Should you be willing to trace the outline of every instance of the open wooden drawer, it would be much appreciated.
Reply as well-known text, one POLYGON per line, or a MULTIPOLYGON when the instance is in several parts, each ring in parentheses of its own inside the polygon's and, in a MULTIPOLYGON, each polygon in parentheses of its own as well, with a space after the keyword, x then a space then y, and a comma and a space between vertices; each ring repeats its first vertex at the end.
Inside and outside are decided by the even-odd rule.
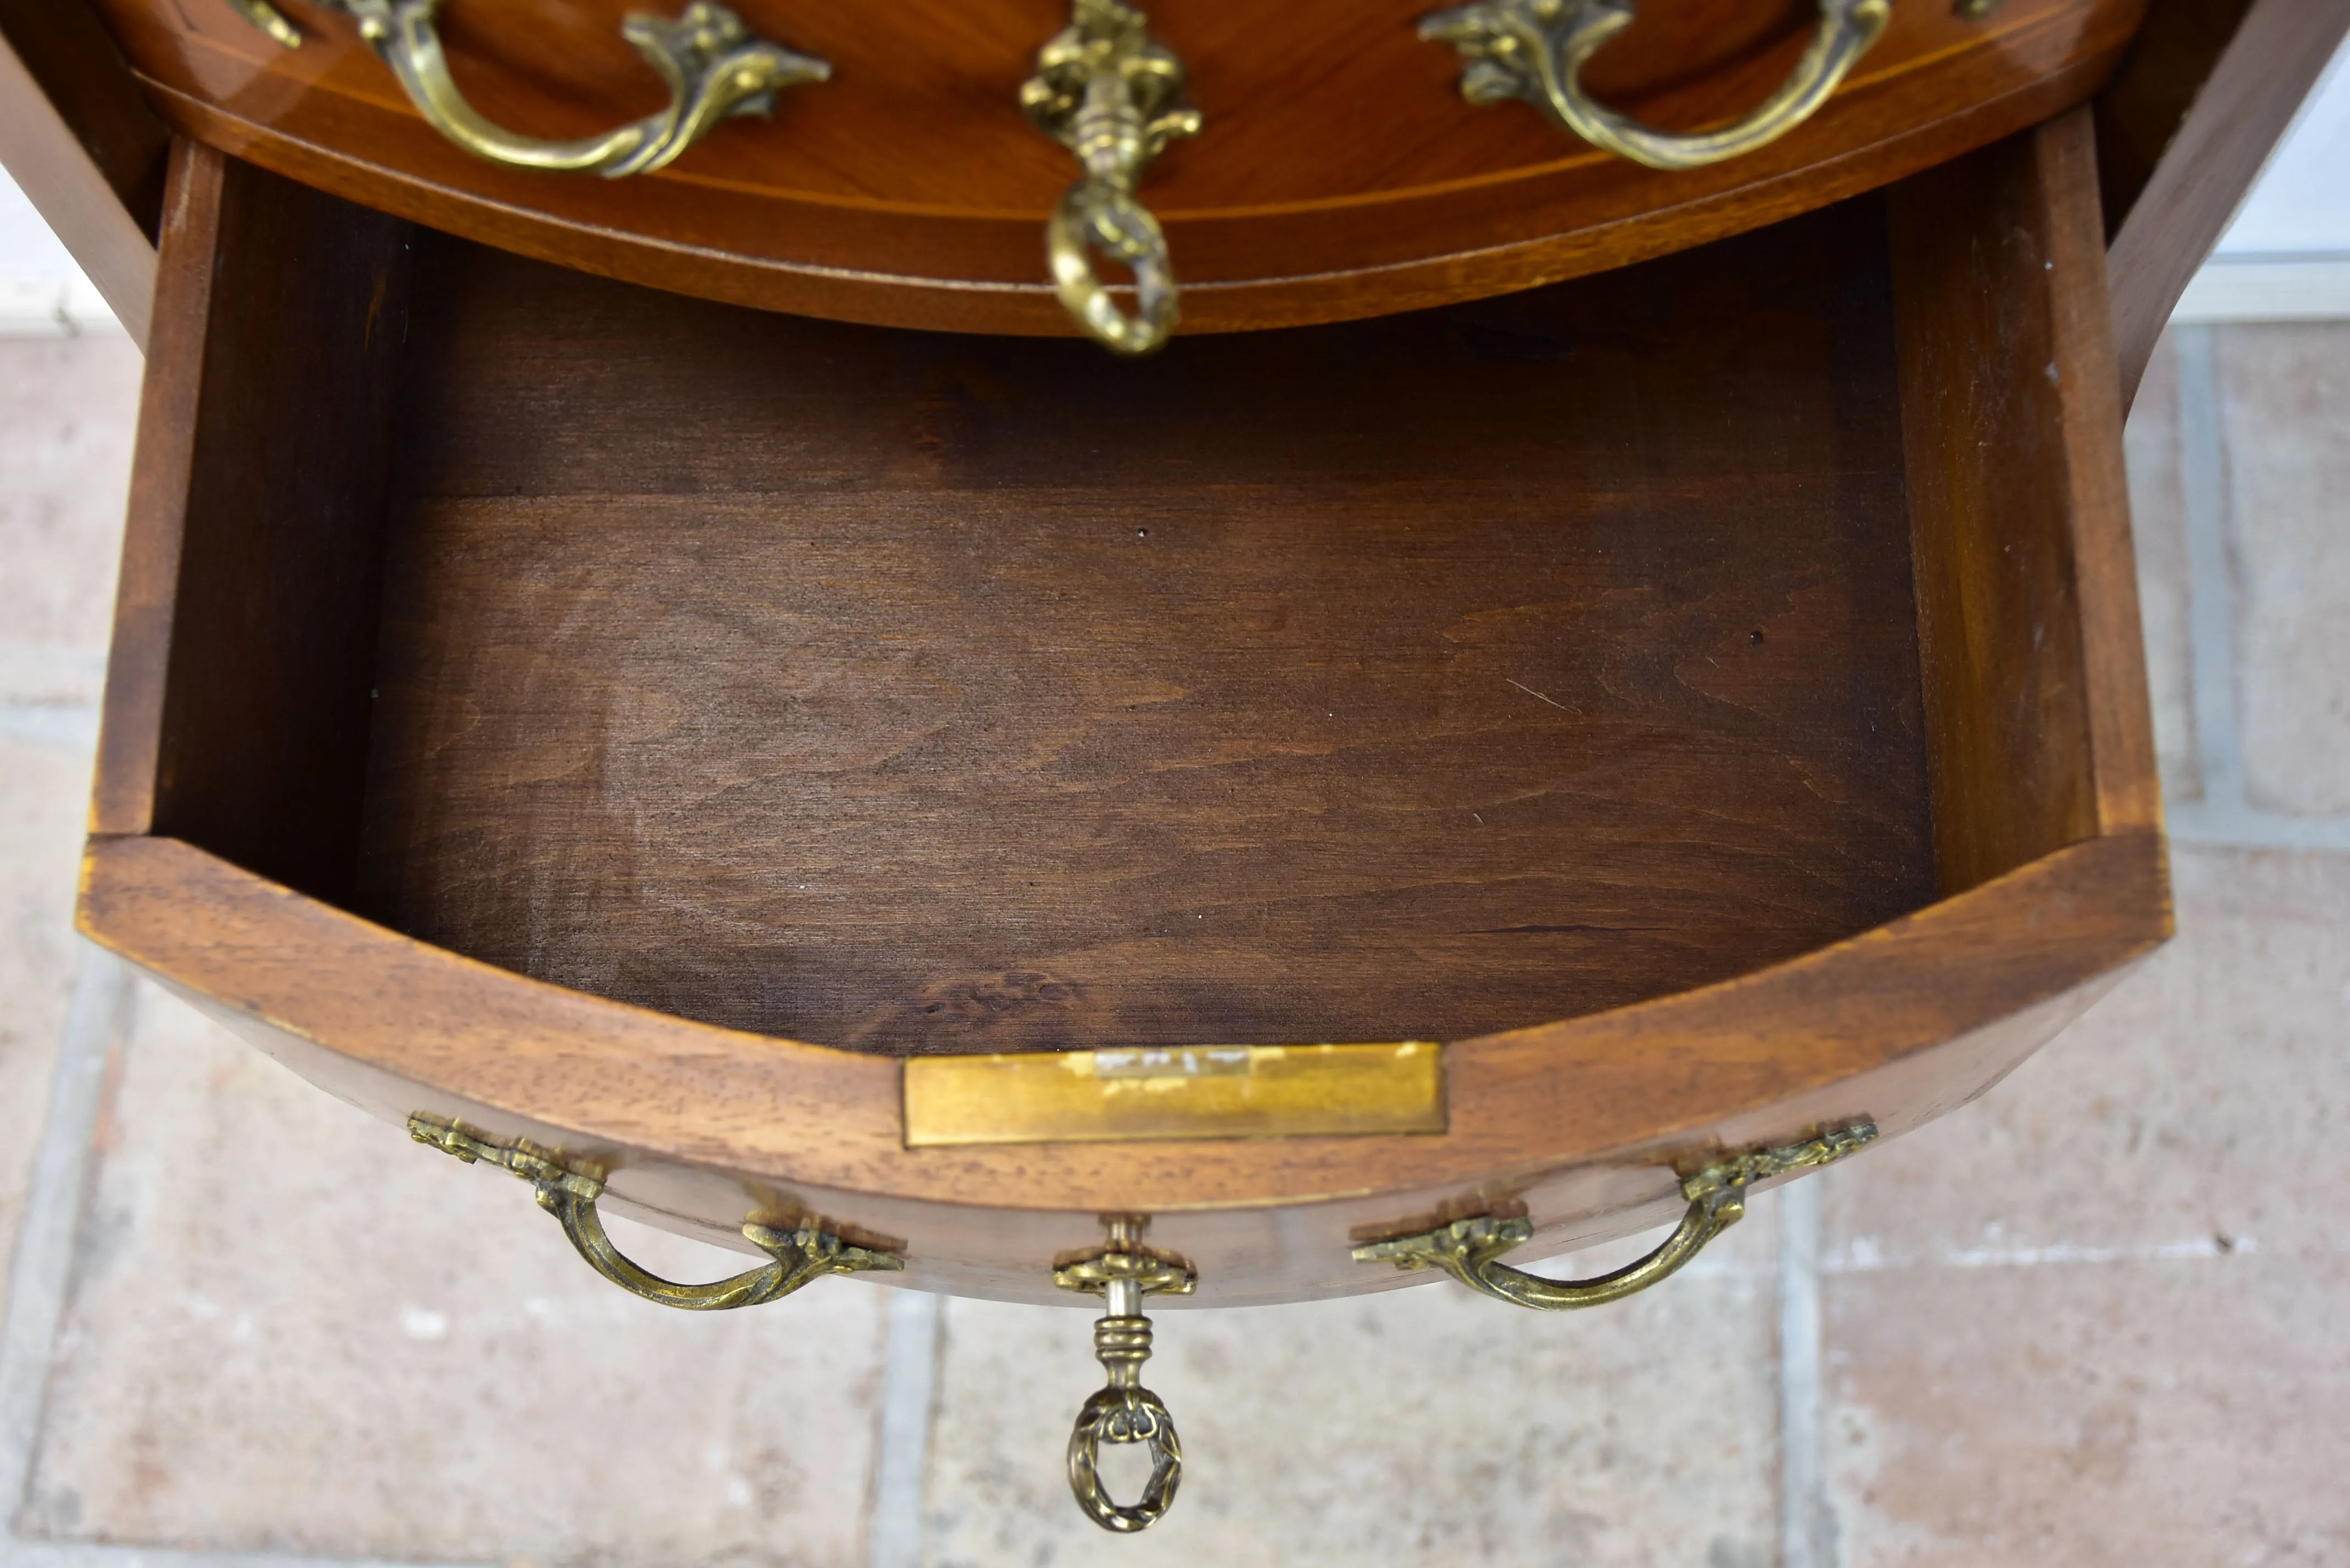
POLYGON ((380 1114, 533 1142, 601 1169, 621 1210, 741 1247, 740 1225, 807 1221, 903 1260, 906 1284, 1075 1305, 1052 1272, 1122 1212, 1198 1271, 1197 1305, 1390 1288, 1416 1277, 1353 1260, 1357 1243, 1470 1214, 1524 1217, 1534 1258, 1671 1219, 1682 1174, 1720 1155, 1866 1120, 1894 1135, 1980 1094, 2169 930, 2087 120, 2077 114, 1870 196, 1706 248, 1534 293, 1360 324, 1189 339, 1139 365, 1073 341, 950 337, 770 316, 568 272, 425 231, 190 146, 174 167, 81 923, 318 1085, 380 1114), (1224 1054, 1195 1078, 1136 1049, 1409 1041, 1422 1097, 1388 1121, 1317 1098, 1315 1053, 1224 1054), (1058 1122, 1021 1121, 1023 1064, 914 1062, 1099 1050, 1055 1059, 1058 1122), (909 1081, 959 1094, 949 1136, 908 1136, 909 1081), (1295 1100, 1248 1099, 1257 1071, 1307 1084, 1295 1100))

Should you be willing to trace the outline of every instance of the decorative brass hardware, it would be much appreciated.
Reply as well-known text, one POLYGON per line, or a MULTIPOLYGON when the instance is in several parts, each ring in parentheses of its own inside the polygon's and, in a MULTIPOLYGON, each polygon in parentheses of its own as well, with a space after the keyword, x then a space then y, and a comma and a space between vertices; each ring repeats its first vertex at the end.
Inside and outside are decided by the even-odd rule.
MULTIPOLYGON (((489 122, 463 97, 454 81, 433 20, 443 0, 317 0, 359 19, 361 35, 392 70, 419 114, 455 145, 494 162, 540 171, 594 172, 608 178, 651 171, 671 161, 725 118, 744 114, 772 115, 779 88, 829 78, 829 63, 752 36, 734 12, 711 0, 694 0, 676 22, 634 14, 622 23, 622 34, 662 77, 671 95, 664 109, 598 136, 557 142, 522 136, 489 122)), ((299 47, 303 36, 266 0, 229 0, 240 14, 286 48, 299 47)))
POLYGON ((1066 1456, 1071 1487, 1080 1507, 1098 1526, 1115 1532, 1133 1533, 1151 1527, 1171 1508, 1180 1479, 1181 1453, 1172 1417, 1158 1396, 1140 1385, 1140 1367, 1151 1354, 1151 1321, 1140 1312, 1141 1298, 1149 1293, 1189 1294, 1197 1281, 1193 1270, 1181 1261, 1139 1248, 1143 1220, 1107 1216, 1107 1246, 1055 1270, 1056 1286, 1104 1296, 1105 1311, 1095 1325, 1095 1353, 1107 1373, 1107 1385, 1088 1398, 1075 1423, 1066 1456), (1097 1471, 1102 1442, 1147 1444, 1152 1469, 1139 1500, 1129 1507, 1111 1501, 1097 1471))
POLYGON ((640 1298, 684 1310, 714 1311, 759 1304, 783 1297, 824 1275, 903 1269, 899 1258, 846 1243, 839 1237, 805 1223, 789 1231, 746 1222, 741 1234, 775 1260, 768 1265, 720 1282, 692 1286, 660 1279, 620 1254, 608 1237, 595 1206, 604 1186, 598 1178, 565 1168, 556 1154, 521 1139, 504 1145, 475 1136, 459 1126, 416 1115, 407 1124, 412 1139, 442 1149, 466 1163, 486 1159, 533 1183, 538 1202, 556 1217, 579 1254, 604 1277, 640 1298))
POLYGON ((1526 1220, 1483 1216, 1452 1222, 1427 1232, 1357 1246, 1352 1255, 1360 1262, 1387 1262, 1406 1272, 1438 1267, 1471 1288, 1498 1299, 1541 1311, 1574 1310, 1618 1300, 1661 1282, 1695 1257, 1707 1242, 1743 1217, 1745 1191, 1753 1182, 1796 1169, 1827 1165, 1877 1138, 1877 1126, 1865 1121, 1819 1134, 1801 1143, 1752 1152, 1705 1168, 1683 1180, 1680 1190, 1690 1205, 1675 1231, 1652 1252, 1626 1267, 1589 1280, 1563 1282, 1535 1276, 1498 1262, 1499 1256, 1532 1239, 1533 1228, 1526 1220))
POLYGON ((1172 139, 1197 134, 1203 121, 1198 109, 1178 105, 1186 74, 1179 57, 1148 36, 1146 15, 1115 0, 1075 0, 1072 23, 1039 50, 1036 74, 1021 88, 1021 105, 1035 124, 1076 153, 1084 171, 1063 196, 1046 227, 1047 255, 1058 296, 1066 309, 1096 340, 1120 354, 1143 355, 1162 346, 1178 320, 1178 289, 1160 225, 1133 194, 1146 167, 1172 139), (1137 310, 1125 316, 1096 272, 1092 248, 1128 266, 1134 274, 1137 310))
POLYGON ((1733 125, 1698 134, 1659 131, 1603 107, 1584 93, 1577 74, 1590 56, 1635 20, 1631 0, 1478 0, 1422 18, 1419 37, 1453 46, 1465 63, 1459 84, 1462 98, 1481 107, 1515 98, 1529 102, 1570 132, 1607 151, 1661 171, 1693 169, 1752 152, 1783 136, 1814 112, 1882 34, 1890 17, 1890 0, 1819 0, 1820 22, 1811 43, 1789 78, 1761 107, 1733 125))
POLYGON ((1183 1047, 909 1058, 903 1068, 906 1141, 910 1147, 1014 1143, 1429 1133, 1445 1130, 1441 1045, 1411 1044, 1183 1047))

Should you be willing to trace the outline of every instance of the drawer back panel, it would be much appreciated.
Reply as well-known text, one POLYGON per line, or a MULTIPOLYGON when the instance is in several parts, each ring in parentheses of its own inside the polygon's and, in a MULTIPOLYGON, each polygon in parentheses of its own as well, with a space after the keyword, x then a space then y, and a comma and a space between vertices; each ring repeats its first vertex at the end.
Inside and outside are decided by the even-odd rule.
POLYGON ((1590 1012, 1753 970, 1918 909, 1936 892, 1883 210, 1867 202, 1628 271, 1505 299, 1345 327, 1181 340, 1139 365, 1073 343, 890 331, 756 313, 651 292, 429 235, 421 252, 399 389, 357 908, 413 935, 537 976, 711 1022, 884 1052, 1057 1048, 1115 1043, 1449 1038, 1590 1012))

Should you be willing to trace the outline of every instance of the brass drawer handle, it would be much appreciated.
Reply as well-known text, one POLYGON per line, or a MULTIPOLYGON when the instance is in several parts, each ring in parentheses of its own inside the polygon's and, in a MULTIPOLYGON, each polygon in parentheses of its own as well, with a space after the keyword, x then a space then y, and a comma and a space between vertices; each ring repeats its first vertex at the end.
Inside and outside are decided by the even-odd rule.
POLYGON ((825 1275, 903 1269, 901 1259, 844 1242, 839 1237, 806 1224, 789 1231, 746 1222, 741 1233, 775 1261, 761 1268, 710 1284, 679 1284, 653 1274, 622 1255, 609 1240, 595 1206, 604 1188, 599 1179, 566 1168, 552 1153, 522 1140, 501 1145, 421 1115, 409 1118, 410 1136, 469 1163, 486 1159, 533 1183, 539 1203, 556 1216, 577 1251, 597 1272, 635 1296, 682 1310, 716 1312, 776 1301, 825 1275))
POLYGON ((1034 123, 1076 154, 1084 171, 1062 197, 1046 226, 1047 256, 1058 296, 1070 316, 1097 341, 1121 355, 1145 355, 1162 346, 1178 322, 1178 290, 1166 242, 1158 222, 1133 193, 1147 166, 1171 140, 1200 131, 1201 112, 1178 104, 1186 75, 1180 58, 1149 36, 1145 15, 1115 0, 1075 0, 1072 23, 1040 49, 1035 75, 1022 86, 1021 105, 1034 123), (1100 280, 1091 255, 1095 250, 1125 265, 1134 273, 1137 311, 1128 317, 1100 280))
POLYGON ((1695 1257, 1707 1242, 1743 1217, 1745 1191, 1752 1182, 1792 1170, 1831 1164, 1877 1138, 1877 1129, 1873 1123, 1864 1121, 1820 1134, 1802 1143, 1752 1152, 1702 1169, 1681 1182, 1689 1207, 1675 1231, 1652 1252, 1624 1268, 1591 1279, 1562 1282, 1535 1276, 1501 1263, 1498 1257, 1532 1239, 1533 1228, 1526 1220, 1483 1216, 1458 1220, 1429 1231, 1356 1247, 1352 1256, 1360 1262, 1389 1262, 1404 1272, 1437 1267, 1481 1293, 1538 1311, 1565 1311, 1598 1305, 1631 1295, 1669 1277, 1695 1257))
MULTIPOLYGON (((665 167, 727 117, 772 114, 778 88, 829 78, 829 63, 752 36, 734 12, 710 0, 694 0, 676 22, 632 14, 622 23, 622 34, 665 79, 671 98, 664 109, 597 136, 567 141, 523 137, 490 122, 470 105, 455 84, 433 20, 442 0, 318 0, 358 19, 362 36, 393 71, 409 99, 425 120, 462 149, 494 162, 530 170, 595 172, 609 179, 665 167)), ((241 14, 287 48, 300 47, 301 36, 267 0, 229 0, 241 14)))
POLYGON ((1708 133, 1680 134, 1658 130, 1603 107, 1585 94, 1577 76, 1587 57, 1635 20, 1631 0, 1480 0, 1424 17, 1418 29, 1422 39, 1452 45, 1465 62, 1459 86, 1463 98, 1481 107, 1516 98, 1534 105, 1567 130, 1606 151, 1659 170, 1690 170, 1752 152, 1780 138, 1814 112, 1882 34, 1890 16, 1889 0, 1821 0, 1818 29, 1792 75, 1764 104, 1735 124, 1708 133))
POLYGON ((1096 1355, 1107 1372, 1107 1385, 1087 1399, 1075 1423, 1066 1454, 1071 1488, 1082 1511, 1098 1526, 1117 1533, 1138 1533, 1159 1521, 1174 1502, 1181 1474, 1181 1448, 1170 1414, 1159 1397, 1139 1383, 1140 1368, 1152 1351, 1152 1324, 1139 1310, 1147 1293, 1189 1294, 1197 1278, 1187 1263, 1139 1249, 1140 1220, 1112 1217, 1107 1246, 1056 1269, 1054 1282, 1061 1288, 1103 1295, 1106 1308, 1095 1326, 1096 1355), (1112 1501, 1097 1473, 1099 1448, 1104 1443, 1146 1445, 1152 1467, 1139 1501, 1128 1507, 1112 1501))

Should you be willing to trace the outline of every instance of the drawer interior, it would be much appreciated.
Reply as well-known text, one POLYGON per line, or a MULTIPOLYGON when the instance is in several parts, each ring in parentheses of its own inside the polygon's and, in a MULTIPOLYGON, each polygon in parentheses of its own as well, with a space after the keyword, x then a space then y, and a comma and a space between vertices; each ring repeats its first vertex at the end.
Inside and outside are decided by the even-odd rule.
POLYGON ((642 289, 411 228, 232 164, 210 320, 201 441, 265 453, 190 496, 154 826, 428 941, 546 980, 710 1022, 875 1052, 996 1051, 1165 1043, 1449 1039, 1584 1013, 1735 976, 1880 924, 1936 897, 1936 858, 1886 203, 1873 197, 1645 265, 1511 297, 1354 325, 1178 340, 1157 359, 1121 363, 1082 342, 930 335, 761 314, 642 289), (268 501, 236 510, 276 463, 268 501))

